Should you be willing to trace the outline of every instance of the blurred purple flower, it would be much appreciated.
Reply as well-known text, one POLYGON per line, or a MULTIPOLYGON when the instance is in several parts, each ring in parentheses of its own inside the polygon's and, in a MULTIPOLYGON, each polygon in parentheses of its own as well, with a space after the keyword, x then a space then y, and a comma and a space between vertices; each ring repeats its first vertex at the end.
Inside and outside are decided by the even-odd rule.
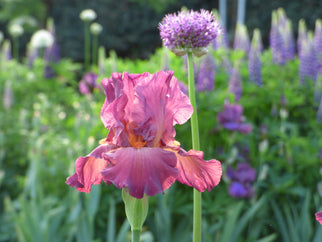
POLYGON ((250 133, 252 130, 252 125, 250 124, 245 124, 243 123, 244 119, 242 115, 243 111, 243 109, 241 105, 237 104, 233 104, 225 103, 223 111, 219 112, 217 116, 217 119, 220 124, 226 129, 232 131, 238 131, 244 134, 250 133))
POLYGON ((181 91, 186 95, 188 95, 188 88, 186 84, 181 81, 178 81, 179 86, 181 91))
POLYGON ((38 57, 39 53, 38 55, 38 50, 34 48, 29 47, 27 51, 27 61, 29 69, 32 69, 33 65, 33 64, 35 60, 38 57))
POLYGON ((11 83, 8 81, 6 81, 3 95, 3 107, 7 110, 11 108, 13 104, 14 99, 13 98, 13 92, 11 87, 11 83))
POLYGON ((12 53, 11 44, 9 40, 5 40, 3 43, 2 48, 2 54, 4 58, 4 59, 8 61, 12 59, 12 53))
POLYGON ((54 23, 53 22, 52 20, 49 20, 47 24, 47 28, 50 33, 51 33, 54 41, 53 40, 53 44, 45 48, 44 56, 45 64, 46 62, 45 71, 45 78, 53 78, 55 75, 55 73, 51 66, 51 63, 55 63, 59 62, 60 58, 59 48, 56 36, 54 23))
POLYGON ((84 75, 82 79, 79 83, 79 90, 82 94, 86 95, 87 94, 91 94, 95 88, 100 88, 100 87, 97 83, 97 81, 98 75, 92 72, 89 72, 84 75))
POLYGON ((315 24, 314 41, 314 45, 315 51, 317 55, 318 61, 318 73, 322 74, 322 21, 321 19, 317 19, 315 24))
POLYGON ((243 53, 248 53, 250 46, 250 42, 248 34, 247 27, 244 25, 237 23, 235 32, 234 45, 234 50, 241 50, 245 52, 243 53))
POLYGON ((222 27, 222 29, 221 36, 220 34, 217 38, 216 37, 213 41, 212 47, 216 50, 216 49, 221 48, 228 49, 229 47, 229 43, 228 34, 226 28, 222 27))
POLYGON ((181 56, 185 54, 189 51, 193 51, 195 55, 199 56, 205 53, 204 47, 206 47, 220 34, 221 30, 218 22, 214 19, 214 15, 210 12, 203 9, 199 12, 191 10, 187 11, 183 11, 173 14, 169 14, 164 17, 162 21, 159 25, 160 35, 164 45, 172 51, 177 55, 181 56))
POLYGON ((261 51, 262 45, 261 35, 259 30, 255 29, 249 53, 248 69, 249 73, 249 80, 256 83, 256 84, 260 86, 262 85, 262 81, 261 68, 262 64, 260 58, 261 51))
POLYGON ((298 26, 298 30, 297 47, 298 55, 300 55, 302 47, 301 46, 303 41, 307 39, 308 37, 308 36, 305 20, 303 19, 302 18, 299 22, 298 26))
POLYGON ((302 43, 301 44, 301 51, 299 55, 299 62, 300 60, 299 67, 299 74, 300 84, 304 84, 306 79, 311 79, 315 81, 316 81, 318 72, 318 64, 317 55, 315 51, 314 46, 313 38, 309 36, 307 39, 303 39, 302 43))
POLYGON ((231 69, 231 76, 230 76, 228 92, 229 92, 234 94, 234 98, 235 102, 239 101, 241 97, 242 93, 241 78, 239 71, 237 67, 235 67, 231 69))
POLYGON ((291 21, 287 18, 285 13, 283 9, 279 8, 278 10, 272 12, 272 19, 270 35, 270 45, 272 53, 273 58, 273 62, 282 65, 288 60, 294 59, 295 53, 295 42, 293 34, 291 21))
POLYGON ((199 71, 195 73, 197 74, 195 79, 196 81, 197 90, 200 92, 208 90, 210 91, 213 90, 214 86, 215 78, 215 68, 216 68, 214 60, 212 55, 208 54, 200 61, 199 71))
POLYGON ((236 170, 235 170, 231 167, 228 168, 227 173, 228 177, 230 178, 232 182, 229 187, 229 193, 232 197, 239 198, 250 198, 254 195, 254 191, 251 185, 252 182, 255 181, 256 177, 256 171, 247 163, 238 163, 237 166, 236 170))

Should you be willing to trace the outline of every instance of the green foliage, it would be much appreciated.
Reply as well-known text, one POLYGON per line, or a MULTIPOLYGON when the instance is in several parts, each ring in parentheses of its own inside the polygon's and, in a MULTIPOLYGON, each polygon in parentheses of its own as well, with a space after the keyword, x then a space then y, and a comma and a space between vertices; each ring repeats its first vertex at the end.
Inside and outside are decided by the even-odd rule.
MULTIPOLYGON (((321 159, 318 155, 322 144, 321 125, 316 122, 317 103, 313 100, 314 86, 308 79, 307 85, 300 85, 298 78, 298 59, 281 66, 272 63, 270 51, 266 51, 262 56, 263 68, 263 84, 262 88, 248 81, 247 61, 241 52, 219 50, 211 52, 217 65, 214 90, 198 93, 197 97, 201 144, 206 159, 216 158, 223 163, 224 175, 221 183, 211 192, 203 192, 203 231, 204 241, 256 241, 260 242, 281 241, 321 241, 322 228, 314 219, 314 213, 322 209, 322 200, 317 191, 317 183, 321 181, 321 159), (252 133, 245 135, 224 130, 217 121, 217 114, 222 110, 225 99, 233 97, 227 92, 229 76, 223 64, 225 59, 239 63, 243 92, 240 102, 243 106, 245 121, 253 125, 252 133), (230 182, 225 173, 228 166, 247 160, 256 170, 258 174, 254 187, 256 196, 248 200, 238 200, 229 196, 227 190, 230 182), (265 139, 268 143, 267 149, 261 151, 258 146, 265 139), (268 128, 264 134, 260 130, 263 124, 268 128), (280 102, 284 95, 286 102, 280 102)), ((107 133, 98 114, 106 96, 97 90, 91 95, 81 96, 77 90, 81 66, 66 58, 53 66, 57 77, 50 79, 44 79, 44 62, 37 58, 31 70, 26 65, 11 61, 1 63, 0 96, 3 100, 6 84, 12 88, 13 104, 9 107, 0 106, 0 200, 4 201, 0 207, 0 223, 5 225, 0 227, 0 241, 129 241, 129 224, 126 220, 120 191, 113 186, 94 186, 90 194, 80 193, 65 184, 65 178, 73 174, 75 158, 88 154, 107 133)), ((192 234, 192 189, 176 182, 166 193, 149 198, 149 212, 143 228, 145 241, 167 241, 190 241, 192 234)), ((109 77, 113 71, 133 73, 155 72, 165 68, 173 70, 178 80, 187 83, 185 60, 175 56, 167 50, 159 49, 147 60, 120 59, 112 52, 103 64, 105 71, 99 78, 109 77)), ((176 127, 177 134, 176 138, 187 151, 191 148, 190 127, 189 123, 176 127)))

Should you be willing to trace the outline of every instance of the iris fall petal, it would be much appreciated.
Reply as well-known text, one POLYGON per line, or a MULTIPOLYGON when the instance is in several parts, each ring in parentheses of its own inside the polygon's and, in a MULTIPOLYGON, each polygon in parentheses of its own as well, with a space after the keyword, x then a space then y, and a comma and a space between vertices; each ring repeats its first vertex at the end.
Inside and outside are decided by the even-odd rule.
POLYGON ((177 163, 177 167, 179 171, 177 180, 181 183, 191 186, 198 190, 199 192, 203 192, 207 189, 209 191, 217 185, 220 181, 222 173, 221 163, 214 159, 207 161, 203 160, 203 152, 201 151, 189 150, 191 151, 187 152, 181 149, 176 153, 178 159, 177 163))
POLYGON ((175 181, 179 171, 176 168, 176 162, 177 158, 173 152, 166 151, 160 148, 150 148, 146 147, 138 149, 130 147, 116 149, 104 155, 104 158, 109 160, 111 165, 104 169, 101 173, 105 182, 111 182, 118 188, 127 188, 130 195, 139 199, 142 199, 144 193, 150 196, 163 192, 171 186, 175 181))
POLYGON ((66 183, 72 187, 76 187, 78 191, 85 192, 90 192, 92 185, 96 184, 100 184, 102 180, 102 175, 99 173, 108 165, 108 161, 101 158, 102 153, 107 152, 116 146, 109 145, 105 144, 99 146, 94 150, 86 157, 80 157, 77 159, 75 164, 76 168, 76 173, 71 176, 67 178, 66 183))

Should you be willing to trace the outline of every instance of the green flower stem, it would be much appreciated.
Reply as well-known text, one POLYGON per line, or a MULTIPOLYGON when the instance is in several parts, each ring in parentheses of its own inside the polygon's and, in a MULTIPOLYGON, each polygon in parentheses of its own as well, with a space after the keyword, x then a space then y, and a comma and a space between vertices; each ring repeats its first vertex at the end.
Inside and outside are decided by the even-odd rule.
POLYGON ((132 242, 140 242, 140 238, 141 230, 139 229, 132 229, 132 242))
MULTIPOLYGON (((192 144, 192 148, 195 150, 200 150, 198 120, 196 102, 195 87, 194 76, 193 65, 192 52, 188 52, 188 88, 190 100, 193 107, 193 113, 191 119, 192 144)), ((201 240, 201 193, 194 189, 193 194, 193 206, 194 210, 193 215, 193 241, 196 242, 200 242, 201 240)))
POLYGON ((89 27, 89 23, 90 22, 86 21, 84 23, 85 28, 84 29, 84 58, 85 66, 85 70, 87 70, 89 69, 90 61, 90 36, 89 27))
POLYGON ((19 60, 18 61, 19 55, 19 44, 18 37, 13 37, 13 55, 14 59, 18 62, 19 60))
POLYGON ((93 35, 92 50, 92 64, 95 66, 97 66, 97 61, 98 61, 97 57, 98 49, 98 35, 93 35))

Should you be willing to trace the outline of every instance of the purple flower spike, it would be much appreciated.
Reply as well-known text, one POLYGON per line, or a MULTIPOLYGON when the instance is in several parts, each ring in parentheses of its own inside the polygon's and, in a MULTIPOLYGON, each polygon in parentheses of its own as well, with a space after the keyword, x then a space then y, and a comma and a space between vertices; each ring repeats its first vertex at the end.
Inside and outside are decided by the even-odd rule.
POLYGON ((260 30, 256 29, 255 28, 249 55, 248 69, 249 73, 249 80, 256 83, 256 84, 260 86, 262 85, 261 66, 262 64, 260 59, 261 47, 262 46, 260 30))
POLYGON ((213 90, 214 86, 215 78, 215 68, 216 68, 214 60, 212 56, 212 55, 207 54, 204 59, 201 61, 198 75, 196 79, 197 85, 197 90, 200 92, 208 90, 210 91, 213 90))
POLYGON ((321 19, 317 19, 315 24, 314 41, 315 52, 316 52, 318 60, 318 73, 322 74, 322 21, 321 19))
POLYGON ((169 14, 164 17, 162 21, 159 25, 160 35, 164 45, 172 51, 179 56, 185 55, 188 51, 192 51, 196 56, 200 56, 206 53, 205 48, 220 34, 220 30, 219 23, 214 19, 214 15, 210 12, 203 9, 198 12, 192 10, 179 12, 176 14, 169 14))
POLYGON ((243 110, 242 106, 238 104, 232 104, 226 103, 223 110, 219 114, 218 112, 217 118, 218 122, 225 128, 228 130, 233 131, 238 131, 244 134, 250 133, 252 130, 252 126, 249 124, 244 124, 243 121, 243 115, 242 117, 243 110))
POLYGON ((240 100, 242 94, 241 77, 239 71, 237 67, 233 68, 232 68, 231 72, 231 76, 229 82, 229 88, 228 90, 229 92, 234 94, 234 99, 236 102, 240 100))
POLYGON ((250 43, 248 33, 246 26, 241 24, 237 23, 235 32, 234 45, 234 50, 241 50, 246 53, 248 53, 250 47, 250 43))
POLYGON ((300 83, 304 84, 306 79, 311 79, 315 81, 316 81, 318 72, 318 64, 317 55, 314 48, 314 44, 312 36, 308 36, 308 38, 303 40, 301 44, 301 51, 299 57, 300 64, 299 65, 299 75, 300 83))
POLYGON ((303 41, 306 41, 308 37, 308 36, 305 20, 303 19, 302 18, 299 22, 298 32, 297 47, 298 55, 300 55, 302 47, 301 44, 302 46, 303 41))
POLYGON ((282 65, 288 60, 294 59, 295 53, 295 42, 293 34, 291 21, 287 17, 283 9, 279 8, 278 10, 272 12, 272 22, 270 34, 270 45, 272 52, 273 62, 282 65))

